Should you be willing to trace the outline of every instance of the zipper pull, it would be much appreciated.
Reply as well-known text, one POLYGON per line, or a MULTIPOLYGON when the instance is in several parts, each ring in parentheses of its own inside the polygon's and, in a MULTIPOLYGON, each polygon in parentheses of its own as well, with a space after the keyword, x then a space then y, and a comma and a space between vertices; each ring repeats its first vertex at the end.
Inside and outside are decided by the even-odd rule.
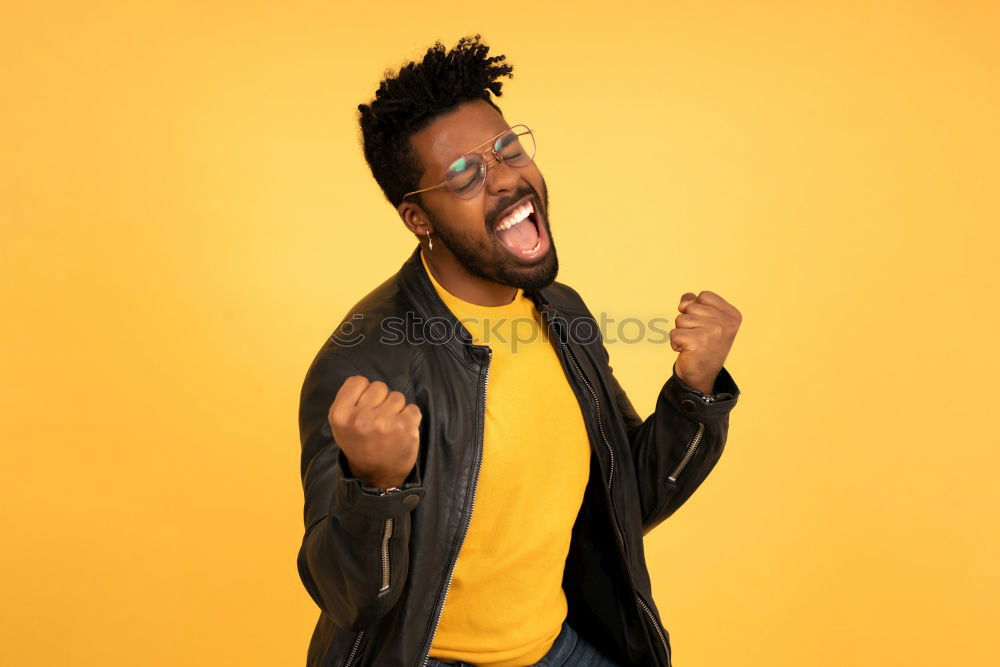
POLYGON ((717 400, 716 395, 707 395, 699 390, 693 388, 689 388, 705 403, 708 404, 716 400, 717 400))
MULTIPOLYGON (((686 389, 698 396, 706 405, 718 400, 716 394, 708 395, 695 388, 688 386, 681 380, 681 385, 686 389)), ((676 364, 673 368, 673 374, 676 375, 676 364)))
POLYGON ((391 487, 387 489, 380 489, 380 491, 379 495, 381 496, 396 492, 403 490, 398 487, 391 487))

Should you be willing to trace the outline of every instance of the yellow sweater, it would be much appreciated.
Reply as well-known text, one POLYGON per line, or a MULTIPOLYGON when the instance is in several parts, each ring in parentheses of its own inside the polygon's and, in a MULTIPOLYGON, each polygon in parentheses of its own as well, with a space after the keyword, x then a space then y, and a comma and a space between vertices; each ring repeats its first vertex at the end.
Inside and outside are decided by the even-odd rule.
POLYGON ((492 348, 486 403, 483 456, 470 525, 457 562, 429 655, 443 662, 461 661, 492 667, 518 667, 534 664, 550 651, 568 611, 562 581, 573 525, 581 505, 588 478, 591 451, 581 411, 532 300, 519 289, 512 303, 492 308, 471 304, 450 294, 436 281, 424 261, 424 267, 443 302, 464 325, 476 342, 492 348))

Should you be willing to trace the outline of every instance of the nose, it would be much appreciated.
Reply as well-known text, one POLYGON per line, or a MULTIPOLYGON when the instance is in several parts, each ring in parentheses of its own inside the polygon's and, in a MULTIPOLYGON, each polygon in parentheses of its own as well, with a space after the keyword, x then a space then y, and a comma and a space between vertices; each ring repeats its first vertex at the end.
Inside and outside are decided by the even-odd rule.
POLYGON ((517 169, 506 164, 495 157, 487 163, 486 186, 488 193, 495 196, 509 193, 516 190, 520 176, 517 169))

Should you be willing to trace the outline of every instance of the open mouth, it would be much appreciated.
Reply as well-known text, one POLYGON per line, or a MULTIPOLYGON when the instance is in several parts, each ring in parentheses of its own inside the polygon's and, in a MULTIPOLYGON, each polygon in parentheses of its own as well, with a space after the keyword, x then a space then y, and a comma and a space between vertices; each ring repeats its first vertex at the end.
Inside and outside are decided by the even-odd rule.
POLYGON ((549 243, 548 236, 540 222, 541 213, 538 211, 533 197, 528 197, 525 201, 508 211, 498 223, 494 233, 502 246, 515 257, 523 261, 536 259, 544 255, 548 248, 549 243))

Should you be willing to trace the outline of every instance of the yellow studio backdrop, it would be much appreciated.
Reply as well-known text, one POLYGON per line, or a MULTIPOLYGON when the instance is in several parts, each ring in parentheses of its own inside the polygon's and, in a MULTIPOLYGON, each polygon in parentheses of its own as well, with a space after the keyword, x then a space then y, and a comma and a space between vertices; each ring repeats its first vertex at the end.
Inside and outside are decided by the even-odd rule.
MULTIPOLYGON (((673 317, 683 291, 716 290, 745 315, 727 365, 742 390, 721 463, 687 505, 645 539, 656 599, 683 667, 992 664, 998 611, 997 373, 998 369, 998 10, 992 2, 691 2, 606 3, 34 2, 6 2, 0 24, 0 306, 2 591, 0 661, 4 665, 301 665, 318 611, 299 581, 294 560, 303 534, 297 411, 302 377, 320 345, 355 301, 397 269, 415 243, 377 188, 360 153, 355 106, 371 99, 384 70, 476 32, 516 68, 498 101, 509 122, 525 122, 538 134, 538 164, 548 181, 562 280, 578 288, 594 312, 614 317, 673 317)), ((613 366, 640 412, 647 415, 676 355, 665 345, 610 343, 613 366)))

